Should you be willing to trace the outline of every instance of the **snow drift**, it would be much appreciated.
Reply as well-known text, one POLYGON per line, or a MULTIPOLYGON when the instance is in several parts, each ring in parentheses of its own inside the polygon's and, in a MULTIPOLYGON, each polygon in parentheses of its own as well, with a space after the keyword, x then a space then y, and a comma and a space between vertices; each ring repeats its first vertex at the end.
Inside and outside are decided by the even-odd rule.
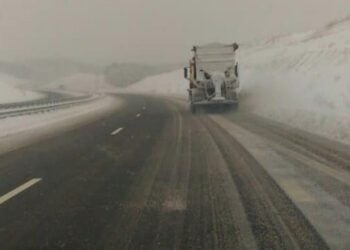
POLYGON ((259 44, 248 46, 242 50, 240 56, 242 77, 241 81, 243 86, 242 93, 242 100, 249 110, 285 123, 344 142, 350 143, 350 115, 348 111, 350 107, 350 60, 350 19, 343 19, 331 23, 324 27, 314 31, 288 36, 280 37, 265 41, 259 44))
POLYGON ((17 79, 3 74, 0 74, 0 103, 6 103, 17 102, 28 101, 41 98, 44 96, 41 94, 26 90, 25 90, 20 87, 16 87, 20 85, 20 80, 17 79))
POLYGON ((94 93, 99 92, 110 91, 114 89, 114 87, 106 83, 105 83, 104 79, 102 75, 79 73, 81 74, 76 74, 66 77, 61 78, 52 82, 45 86, 45 89, 52 90, 60 92, 67 92, 72 94, 75 93, 94 93))
POLYGON ((187 96, 188 82, 187 80, 183 78, 183 70, 178 70, 173 72, 168 73, 164 73, 159 75, 148 77, 141 81, 129 86, 124 89, 128 92, 153 94, 158 95, 174 95, 183 97, 187 96))
MULTIPOLYGON (((241 108, 261 115, 334 139, 350 144, 350 69, 350 21, 350 17, 330 23, 326 26, 316 30, 303 33, 279 37, 264 41, 255 42, 241 46, 239 53, 239 60, 241 68, 241 108)), ((182 78, 183 72, 181 70, 148 78, 129 87, 127 91, 138 92, 144 92, 152 94, 166 94, 186 96, 187 81, 182 78)))

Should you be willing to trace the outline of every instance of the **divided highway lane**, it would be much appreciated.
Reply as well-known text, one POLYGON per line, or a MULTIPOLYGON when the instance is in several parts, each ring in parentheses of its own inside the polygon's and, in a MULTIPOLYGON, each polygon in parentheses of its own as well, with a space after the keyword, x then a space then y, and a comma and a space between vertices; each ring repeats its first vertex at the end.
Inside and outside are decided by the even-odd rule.
MULTIPOLYGON (((308 211, 313 208, 315 196, 297 182, 295 174, 288 175, 278 170, 288 167, 282 160, 266 167, 266 161, 271 156, 278 158, 274 153, 276 147, 266 143, 265 139, 256 139, 253 128, 242 130, 243 125, 234 120, 239 113, 224 115, 191 115, 186 107, 177 101, 129 95, 121 97, 127 99, 125 109, 97 122, 48 140, 0 157, 0 196, 5 195, 31 180, 41 180, 0 204, 0 248, 7 249, 45 248, 88 249, 260 249, 327 249, 329 242, 337 246, 339 239, 324 238, 324 224, 314 223, 315 216, 322 216, 322 210, 310 218, 308 211)), ((270 136, 265 130, 264 135, 270 141, 270 136)), ((278 143, 289 144, 278 139, 278 143)), ((284 150, 284 155, 291 153, 284 150)), ((293 157, 293 165, 297 159, 293 157)))
POLYGON ((6 194, 26 182, 34 178, 41 178, 41 181, 0 205, 0 249, 13 249, 70 247, 74 249, 91 249, 96 245, 111 217, 115 215, 130 185, 130 181, 143 165, 154 143, 168 116, 168 110, 157 101, 131 96, 125 110, 120 110, 109 117, 81 128, 23 149, 0 156, 0 196, 6 194), (110 134, 120 127, 124 127, 124 131, 114 136, 110 134), (142 118, 135 118, 135 115, 141 112, 145 114, 142 118), (143 106, 148 106, 150 110, 142 110, 143 106))

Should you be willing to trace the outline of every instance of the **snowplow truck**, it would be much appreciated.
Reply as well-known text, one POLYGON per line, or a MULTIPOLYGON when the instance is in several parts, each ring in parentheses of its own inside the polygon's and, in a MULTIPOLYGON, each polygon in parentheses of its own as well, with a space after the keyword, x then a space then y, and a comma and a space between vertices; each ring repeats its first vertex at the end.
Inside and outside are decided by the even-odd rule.
POLYGON ((191 112, 195 113, 198 107, 209 106, 225 106, 233 108, 238 108, 238 96, 239 80, 238 63, 236 59, 236 52, 239 47, 237 43, 227 45, 219 44, 213 44, 201 46, 194 46, 192 50, 193 55, 189 62, 189 66, 184 68, 184 76, 189 82, 189 87, 188 92, 191 112))

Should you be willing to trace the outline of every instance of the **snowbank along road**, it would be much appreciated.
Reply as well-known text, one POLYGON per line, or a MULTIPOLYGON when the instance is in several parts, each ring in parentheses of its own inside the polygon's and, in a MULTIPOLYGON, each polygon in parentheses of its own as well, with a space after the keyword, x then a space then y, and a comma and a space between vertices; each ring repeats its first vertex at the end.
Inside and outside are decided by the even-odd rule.
POLYGON ((2 249, 54 248, 77 249, 295 249, 348 249, 350 245, 350 171, 350 151, 348 146, 241 111, 231 113, 191 115, 186 104, 178 99, 123 95, 125 108, 78 129, 67 132, 27 147, 0 156, 0 245, 2 249))

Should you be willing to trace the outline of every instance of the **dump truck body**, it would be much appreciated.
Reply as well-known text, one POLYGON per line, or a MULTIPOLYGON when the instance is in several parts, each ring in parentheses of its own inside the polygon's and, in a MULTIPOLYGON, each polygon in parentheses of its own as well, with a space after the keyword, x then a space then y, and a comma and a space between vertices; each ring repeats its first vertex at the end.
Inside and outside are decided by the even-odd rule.
POLYGON ((238 104, 238 96, 237 89, 239 88, 238 65, 236 58, 236 53, 238 46, 236 43, 229 45, 216 44, 201 46, 193 46, 193 56, 189 62, 189 66, 184 69, 184 77, 189 80, 189 87, 188 92, 192 111, 195 111, 196 107, 201 106, 215 106, 223 105, 236 107, 238 104))

